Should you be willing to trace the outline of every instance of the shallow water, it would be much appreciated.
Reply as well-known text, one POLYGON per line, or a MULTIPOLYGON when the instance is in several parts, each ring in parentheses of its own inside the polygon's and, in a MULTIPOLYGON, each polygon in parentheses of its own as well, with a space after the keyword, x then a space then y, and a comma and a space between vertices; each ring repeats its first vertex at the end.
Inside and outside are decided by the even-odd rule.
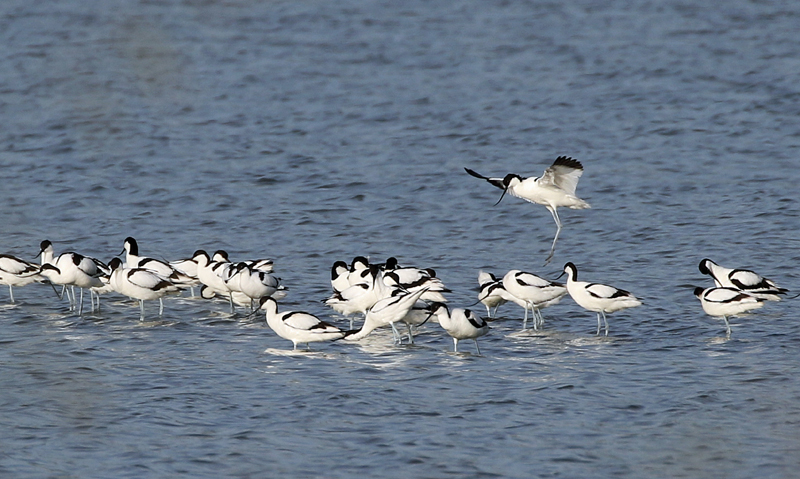
POLYGON ((319 300, 329 294, 329 267, 359 254, 433 268, 452 290, 451 304, 461 307, 475 302, 478 271, 527 270, 553 278, 567 260, 578 264, 582 278, 632 290, 646 305, 610 315, 610 337, 595 337, 595 318, 568 298, 545 311, 545 331, 520 333, 520 308, 505 304, 477 356, 470 341, 452 354, 452 342, 436 324, 425 325, 415 346, 393 346, 389 331, 379 331, 358 344, 330 343, 296 353, 259 318, 228 314, 226 304, 185 297, 167 299, 163 319, 149 303, 147 321, 139 322, 138 307, 121 297, 105 296, 100 314, 72 315, 46 285, 15 289, 16 303, 1 306, 0 473, 12 477, 355 477, 792 477, 800 462, 799 327, 792 300, 769 304, 757 313, 733 319, 733 337, 726 341, 722 322, 704 315, 689 286, 709 283, 696 269, 701 258, 754 269, 798 291, 798 148, 800 144, 797 25, 800 9, 795 3, 733 1, 714 7, 677 2, 402 2, 6 2, 1 6, 0 161, 5 179, 0 194, 0 249, 31 260, 45 237, 60 251, 75 250, 108 260, 120 251, 125 236, 137 237, 143 254, 174 260, 199 249, 227 249, 233 259, 270 256, 290 293, 280 308, 305 310, 339 321, 319 300), (586 167, 577 191, 593 209, 560 212, 565 225, 552 264, 542 266, 556 228, 546 209, 508 197, 495 207, 500 191, 463 173, 465 165, 485 174, 537 176, 562 153, 580 159, 586 167))

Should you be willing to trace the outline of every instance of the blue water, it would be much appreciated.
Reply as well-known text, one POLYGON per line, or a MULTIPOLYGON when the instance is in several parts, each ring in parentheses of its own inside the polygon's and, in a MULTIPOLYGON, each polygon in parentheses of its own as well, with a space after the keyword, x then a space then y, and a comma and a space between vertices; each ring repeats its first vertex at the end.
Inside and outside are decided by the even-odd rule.
POLYGON ((645 306, 609 315, 610 337, 594 337, 595 318, 568 298, 545 311, 545 331, 520 333, 521 308, 505 304, 476 355, 469 341, 454 355, 450 338, 435 324, 425 325, 414 346, 393 346, 389 331, 379 331, 358 344, 320 344, 297 354, 258 317, 229 314, 226 303, 168 297, 163 319, 151 303, 141 323, 135 303, 107 294, 100 312, 77 317, 44 284, 15 289, 16 303, 0 306, 0 475, 14 478, 161 477, 663 477, 790 478, 800 465, 799 323, 792 300, 769 304, 757 313, 733 319, 733 335, 726 341, 723 323, 703 313, 689 286, 710 283, 696 268, 704 256, 728 266, 752 268, 798 292, 800 97, 800 49, 796 33, 800 10, 797 2, 732 0, 713 5, 671 1, 567 2, 321 2, 83 1, 37 2, 10 0, 0 5, 0 166, 0 250, 33 260, 40 241, 110 260, 133 235, 143 254, 177 260, 199 249, 227 249, 234 260, 270 256, 289 293, 280 308, 307 310, 332 321, 341 321, 325 305, 331 263, 361 254, 434 269, 451 290, 450 304, 463 307, 475 302, 478 270, 525 269, 554 279, 568 260, 578 265, 582 279, 609 283, 636 293, 645 306), (559 155, 575 156, 586 167, 577 192, 593 209, 560 212, 565 225, 552 264, 543 266, 556 227, 546 209, 509 197, 493 208, 500 191, 463 173, 466 166, 485 174, 538 176, 559 155))

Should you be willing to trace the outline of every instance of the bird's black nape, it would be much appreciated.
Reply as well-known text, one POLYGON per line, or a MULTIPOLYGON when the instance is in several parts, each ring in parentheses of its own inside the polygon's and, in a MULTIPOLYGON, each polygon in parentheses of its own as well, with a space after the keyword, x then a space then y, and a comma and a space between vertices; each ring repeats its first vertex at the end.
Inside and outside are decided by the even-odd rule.
POLYGON ((703 274, 708 275, 712 275, 711 270, 709 266, 709 263, 713 264, 713 262, 709 259, 703 259, 699 264, 699 271, 703 274))
POLYGON ((562 277, 566 274, 567 274, 567 270, 571 270, 572 272, 573 280, 577 281, 578 277, 578 273, 577 268, 572 262, 567 262, 564 267, 562 274, 557 277, 556 280, 560 279, 562 277))

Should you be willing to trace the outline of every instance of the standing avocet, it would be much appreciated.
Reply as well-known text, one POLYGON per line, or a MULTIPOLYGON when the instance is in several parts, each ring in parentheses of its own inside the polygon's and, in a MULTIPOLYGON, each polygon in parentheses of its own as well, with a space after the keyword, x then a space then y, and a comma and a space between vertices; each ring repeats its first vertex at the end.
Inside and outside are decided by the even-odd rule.
POLYGON ((348 281, 349 269, 347 265, 344 261, 339 260, 333 263, 331 270, 331 285, 334 293, 343 291, 345 289, 351 286, 350 282, 348 281))
POLYGON ((124 267, 122 262, 119 258, 115 258, 110 261, 111 274, 109 283, 116 292, 139 301, 140 307, 140 319, 144 321, 144 300, 159 299, 159 316, 163 316, 163 298, 166 294, 179 291, 179 289, 172 283, 149 269, 124 267))
MULTIPOLYGON (((211 260, 208 255, 204 250, 198 250, 193 254, 192 258, 197 264, 197 276, 200 282, 208 288, 213 293, 228 297, 230 306, 231 313, 234 313, 234 304, 231 290, 226 283, 226 279, 230 277, 229 273, 232 266, 230 262, 211 260)), ((218 252, 213 256, 217 257, 218 252)))
POLYGON ((729 338, 731 334, 731 329, 727 317, 737 315, 755 309, 762 307, 765 299, 756 297, 750 294, 734 288, 724 287, 704 288, 696 287, 693 294, 700 300, 703 309, 709 316, 722 317, 725 323, 727 335, 729 338))
POLYGON ((781 299, 780 295, 786 294, 789 290, 778 286, 774 281, 763 277, 753 271, 741 269, 732 269, 723 267, 718 265, 709 259, 703 259, 698 266, 701 273, 712 277, 718 287, 731 288, 739 290, 757 298, 774 301, 778 301, 781 299))
POLYGON ((10 302, 14 303, 13 286, 21 287, 34 282, 41 282, 46 279, 39 274, 39 266, 11 255, 5 254, 0 254, 0 284, 9 285, 10 302))
POLYGON ((376 302, 370 309, 366 311, 365 320, 360 330, 353 334, 346 337, 345 340, 357 341, 367 336, 375 329, 388 325, 392 326, 393 337, 396 343, 400 341, 400 335, 395 326, 395 323, 402 322, 403 318, 411 311, 417 301, 427 290, 424 288, 412 293, 395 290, 391 296, 382 299, 376 302))
POLYGON ((494 313, 496 316, 497 309, 508 301, 504 294, 505 292, 503 285, 502 279, 498 280, 492 273, 479 271, 478 279, 479 285, 478 299, 486 308, 488 317, 492 319, 493 315, 491 308, 494 308, 494 313))
POLYGON ((383 279, 385 284, 391 287, 395 287, 412 292, 425 287, 427 291, 420 299, 427 301, 440 302, 446 302, 447 300, 443 294, 451 291, 445 286, 441 279, 436 277, 436 273, 434 269, 428 268, 424 269, 413 267, 399 267, 396 257, 391 257, 385 262, 383 279))
POLYGON ((103 288, 105 284, 99 277, 110 273, 108 266, 98 259, 71 252, 62 253, 55 258, 53 244, 48 239, 40 242, 41 272, 52 284, 59 284, 64 286, 64 292, 69 285, 67 294, 71 312, 78 308, 78 315, 82 314, 83 289, 90 289, 90 295, 93 288, 103 288), (76 300, 74 288, 79 287, 81 291, 80 301, 76 300), (52 268, 47 267, 49 264, 52 268))
POLYGON ((466 339, 471 339, 475 342, 477 353, 481 354, 478 344, 477 338, 488 333, 489 327, 487 323, 468 309, 456 308, 450 311, 446 305, 442 303, 434 303, 431 308, 434 314, 436 314, 439 323, 442 327, 454 339, 454 352, 458 352, 457 347, 459 340, 466 339))
MULTIPOLYGON (((409 311, 400 321, 401 322, 406 324, 409 344, 414 344, 414 333, 416 329, 426 323, 432 316, 431 304, 425 301, 418 299, 409 311)), ((402 343, 402 339, 400 339, 399 343, 402 343)))
POLYGON ((195 298, 195 287, 201 286, 202 284, 197 276, 197 268, 198 270, 197 262, 192 258, 182 258, 174 261, 170 261, 169 265, 179 273, 185 276, 186 278, 183 282, 183 284, 189 287, 191 296, 195 298))
POLYGON ((383 273, 377 265, 371 265, 368 269, 368 274, 362 276, 364 282, 357 283, 341 291, 335 292, 328 298, 324 302, 338 312, 350 318, 350 329, 353 329, 353 320, 352 315, 359 313, 366 315, 368 310, 371 308, 380 300, 391 296, 392 292, 396 289, 386 285, 383 279, 383 273))
POLYGON ((296 351, 298 343, 304 343, 308 347, 309 343, 314 342, 338 340, 344 337, 346 332, 324 321, 309 313, 297 311, 287 311, 279 313, 277 307, 277 303, 272 297, 263 297, 261 301, 260 309, 266 311, 266 320, 271 329, 279 336, 292 342, 296 351))
POLYGON ((546 169, 541 177, 526 178, 514 173, 509 173, 503 178, 492 178, 484 176, 470 169, 465 168, 466 172, 473 176, 487 181, 494 186, 504 190, 496 205, 501 201, 506 192, 513 196, 538 204, 545 206, 550 212, 557 225, 557 230, 548 256, 544 264, 549 263, 554 254, 556 243, 562 228, 562 224, 557 212, 557 207, 567 207, 573 209, 582 209, 591 208, 588 203, 576 196, 576 188, 579 180, 583 173, 583 166, 579 161, 567 156, 559 156, 551 166, 546 169))
POLYGON ((234 265, 232 275, 226 282, 226 284, 232 292, 240 292, 251 298, 253 302, 258 301, 265 297, 271 296, 277 292, 280 287, 280 279, 263 270, 255 269, 246 262, 241 262, 234 265))
POLYGON ((523 322, 523 329, 526 329, 528 309, 532 311, 534 330, 543 325, 544 321, 540 309, 558 303, 567 292, 563 284, 550 281, 528 272, 517 270, 510 270, 503 278, 503 287, 509 293, 525 303, 525 316, 523 322))
POLYGON ((367 258, 362 256, 355 256, 351 262, 350 269, 348 276, 348 281, 351 286, 367 281, 371 271, 370 264, 367 258))
POLYGON ((123 266, 131 269, 138 268, 147 269, 168 280, 180 288, 186 287, 190 287, 196 284, 197 279, 181 272, 172 265, 165 261, 150 257, 140 256, 137 242, 133 237, 128 237, 124 240, 123 251, 126 255, 126 259, 123 266))
POLYGON ((633 307, 640 306, 641 302, 629 292, 604 284, 577 281, 578 273, 576 266, 569 261, 563 268, 568 277, 566 285, 567 290, 575 302, 586 310, 596 312, 598 325, 596 334, 600 335, 601 321, 601 314, 605 327, 605 335, 608 336, 608 324, 605 314, 633 307))

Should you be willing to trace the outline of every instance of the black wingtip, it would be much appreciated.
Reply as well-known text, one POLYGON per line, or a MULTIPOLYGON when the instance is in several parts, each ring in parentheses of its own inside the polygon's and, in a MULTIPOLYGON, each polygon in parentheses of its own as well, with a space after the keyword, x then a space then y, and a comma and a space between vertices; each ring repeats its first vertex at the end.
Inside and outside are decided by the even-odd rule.
POLYGON ((566 156, 558 156, 552 166, 562 166, 575 169, 583 170, 584 168, 581 162, 571 157, 566 156))

